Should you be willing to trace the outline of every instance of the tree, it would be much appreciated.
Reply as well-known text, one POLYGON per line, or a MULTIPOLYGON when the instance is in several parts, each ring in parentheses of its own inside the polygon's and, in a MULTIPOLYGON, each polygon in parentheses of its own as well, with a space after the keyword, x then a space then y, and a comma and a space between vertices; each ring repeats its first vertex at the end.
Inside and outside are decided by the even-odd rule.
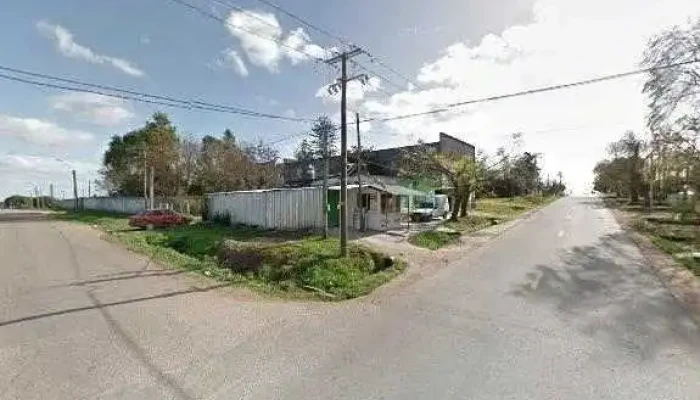
POLYGON ((700 60, 700 17, 685 28, 676 26, 659 34, 649 42, 643 58, 643 66, 648 67, 664 67, 650 71, 643 90, 650 100, 647 124, 654 132, 664 125, 673 124, 688 110, 700 110, 700 65, 690 62, 700 60), (687 63, 671 68, 667 68, 668 64, 687 63))
POLYGON ((319 116, 312 127, 311 138, 309 142, 316 157, 320 158, 333 156, 338 154, 339 150, 338 146, 339 136, 339 132, 336 126, 328 116, 319 116), (324 152, 327 147, 327 154, 324 152))
POLYGON ((25 196, 19 195, 13 195, 4 199, 3 203, 6 208, 29 208, 33 207, 33 198, 25 196))
POLYGON ((452 188, 454 201, 451 219, 455 220, 466 214, 470 197, 481 181, 482 167, 473 158, 456 154, 436 152, 424 146, 419 146, 414 150, 406 153, 402 158, 401 175, 412 178, 423 178, 445 180, 452 188))
POLYGON ((308 182, 313 180, 315 177, 315 170, 313 170, 313 162, 315 158, 315 153, 313 147, 308 139, 303 139, 299 144, 295 151, 294 156, 301 164, 303 169, 302 172, 302 176, 303 180, 308 182))
POLYGON ((165 113, 155 113, 144 127, 121 136, 117 135, 113 136, 103 159, 103 168, 101 172, 103 176, 103 185, 110 193, 134 196, 144 195, 143 190, 144 166, 155 169, 155 193, 161 196, 176 195, 180 186, 179 177, 177 169, 179 153, 179 140, 175 129, 165 113))
POLYGON ((615 158, 624 160, 624 179, 628 187, 628 192, 631 204, 639 202, 639 193, 642 188, 643 182, 642 175, 643 161, 641 157, 641 153, 645 143, 631 131, 627 131, 619 141, 609 144, 609 152, 613 154, 615 158))

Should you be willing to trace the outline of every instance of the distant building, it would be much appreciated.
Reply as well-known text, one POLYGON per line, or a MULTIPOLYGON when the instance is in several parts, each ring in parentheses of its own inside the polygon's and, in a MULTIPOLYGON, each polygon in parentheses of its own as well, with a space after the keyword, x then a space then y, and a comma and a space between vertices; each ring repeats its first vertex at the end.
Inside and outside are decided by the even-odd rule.
MULTIPOLYGON (((362 162, 363 166, 361 178, 363 184, 405 185, 404 181, 399 176, 399 170, 404 154, 422 148, 430 148, 442 153, 453 153, 475 158, 475 147, 470 144, 445 133, 440 133, 439 141, 415 145, 362 152, 362 162)), ((315 159, 310 161, 302 162, 295 160, 284 160, 283 166, 283 173, 284 185, 290 187, 319 186, 322 182, 324 163, 323 159, 315 159)), ((341 169, 341 160, 339 156, 329 158, 329 182, 331 186, 338 185, 341 169)), ((348 173, 348 184, 358 184, 357 162, 352 155, 348 154, 348 162, 350 166, 348 173)))

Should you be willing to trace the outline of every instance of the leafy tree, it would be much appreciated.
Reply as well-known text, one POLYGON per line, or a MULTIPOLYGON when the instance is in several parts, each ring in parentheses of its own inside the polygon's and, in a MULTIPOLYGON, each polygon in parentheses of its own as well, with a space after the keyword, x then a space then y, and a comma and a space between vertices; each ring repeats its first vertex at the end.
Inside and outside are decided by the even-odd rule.
POLYGON ((404 154, 402 161, 401 175, 415 179, 420 178, 437 179, 445 181, 445 183, 453 188, 454 204, 451 219, 455 220, 460 216, 466 215, 469 199, 481 181, 482 166, 471 157, 448 153, 437 152, 423 146, 419 146, 414 150, 404 154))
POLYGON ((177 168, 179 154, 179 140, 175 129, 165 113, 155 113, 144 127, 121 136, 117 135, 113 136, 103 159, 103 186, 111 193, 136 196, 143 195, 144 166, 149 169, 153 167, 155 171, 155 194, 161 196, 176 195, 180 186, 180 179, 177 168))
POLYGON ((29 208, 33 207, 33 199, 30 197, 19 195, 13 195, 4 199, 3 203, 6 208, 29 208))

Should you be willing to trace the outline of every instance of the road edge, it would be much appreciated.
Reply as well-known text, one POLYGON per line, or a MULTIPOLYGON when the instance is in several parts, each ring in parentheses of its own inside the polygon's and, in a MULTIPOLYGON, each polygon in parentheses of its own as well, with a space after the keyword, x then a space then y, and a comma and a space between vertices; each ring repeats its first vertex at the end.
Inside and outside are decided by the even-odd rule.
POLYGON ((681 306, 691 317, 696 325, 700 328, 700 278, 696 277, 693 273, 679 263, 670 255, 657 248, 648 237, 636 231, 630 226, 630 222, 622 211, 609 207, 606 203, 605 207, 613 214, 616 221, 631 241, 635 244, 646 261, 650 269, 681 306))

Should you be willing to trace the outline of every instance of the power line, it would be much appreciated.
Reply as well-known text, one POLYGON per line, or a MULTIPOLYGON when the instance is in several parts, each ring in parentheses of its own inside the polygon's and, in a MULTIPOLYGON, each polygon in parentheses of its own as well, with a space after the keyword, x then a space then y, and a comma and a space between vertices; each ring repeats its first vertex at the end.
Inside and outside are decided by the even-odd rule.
POLYGON ((0 74, 0 78, 33 85, 68 91, 90 93, 114 98, 125 99, 146 103, 186 109, 198 109, 202 110, 237 114, 254 117, 285 120, 297 122, 310 122, 314 120, 306 118, 288 117, 280 115, 265 113, 238 107, 193 100, 182 99, 169 96, 151 94, 104 85, 100 85, 77 80, 8 67, 0 65, 0 70, 47 80, 82 86, 78 87, 48 82, 44 82, 26 78, 4 74, 0 74))
POLYGON ((348 40, 315 25, 311 23, 289 11, 267 0, 257 0, 269 6, 293 19, 309 28, 314 30, 340 42, 342 44, 346 45, 350 42, 348 40))
MULTIPOLYGON (((325 60, 311 53, 292 47, 272 36, 262 35, 257 32, 233 25, 227 20, 182 0, 169 0, 197 12, 204 16, 240 30, 248 32, 258 37, 275 42, 281 46, 307 56, 318 62, 325 60)), ((275 29, 279 29, 279 26, 270 22, 250 11, 224 0, 207 0, 211 2, 247 15, 256 20, 275 29)), ((336 36, 310 23, 271 3, 266 3, 277 10, 291 17, 312 29, 316 30, 338 40, 344 44, 349 43, 346 40, 336 36)), ((401 90, 405 89, 404 87, 395 83, 385 76, 369 68, 354 60, 353 64, 370 73, 379 76, 385 81, 401 90)), ((376 89, 389 97, 393 95, 380 88, 376 89)), ((373 60, 373 56, 363 49, 362 52, 367 55, 373 60)))
POLYGON ((439 108, 421 112, 383 118, 366 118, 360 122, 383 122, 406 119, 423 116, 447 112, 454 108, 469 105, 494 101, 546 92, 554 91, 619 79, 632 76, 659 70, 663 70, 696 63, 700 63, 700 60, 692 60, 690 61, 680 62, 658 67, 652 67, 597 77, 590 79, 563 84, 547 86, 533 89, 505 94, 486 97, 449 104, 439 108))
MULTIPOLYGON (((386 82, 400 90, 405 90, 405 87, 394 82, 383 76, 375 71, 370 69, 358 62, 354 60, 349 60, 352 64, 356 66, 362 70, 380 77, 386 82)), ((385 93, 390 96, 392 96, 386 92, 383 93, 385 93)))
MULTIPOLYGON (((261 38, 272 41, 283 47, 303 55, 310 57, 316 61, 323 62, 324 59, 310 53, 288 45, 276 38, 258 33, 253 30, 243 28, 232 24, 227 20, 202 8, 182 0, 168 0, 170 1, 190 9, 206 17, 224 24, 238 30, 240 30, 261 38)), ((235 6, 216 0, 209 0, 217 3, 245 13, 269 25, 270 23, 239 7, 235 6)))
POLYGON ((423 87, 415 82, 415 81, 411 79, 397 70, 391 67, 385 62, 373 55, 368 52, 366 52, 371 62, 375 63, 383 67, 404 80, 408 83, 416 87, 416 88, 423 89, 423 87))
MULTIPOLYGON (((353 45, 353 43, 345 38, 340 36, 320 27, 289 11, 275 4, 268 0, 257 0, 260 2, 267 5, 284 14, 304 25, 307 27, 338 41, 342 44, 347 45, 353 45)), ((362 51, 369 57, 371 61, 383 67, 397 76, 419 88, 420 86, 409 78, 395 69, 391 67, 385 62, 365 50, 362 51)), ((382 77, 386 80, 389 81, 386 77, 382 77)))

